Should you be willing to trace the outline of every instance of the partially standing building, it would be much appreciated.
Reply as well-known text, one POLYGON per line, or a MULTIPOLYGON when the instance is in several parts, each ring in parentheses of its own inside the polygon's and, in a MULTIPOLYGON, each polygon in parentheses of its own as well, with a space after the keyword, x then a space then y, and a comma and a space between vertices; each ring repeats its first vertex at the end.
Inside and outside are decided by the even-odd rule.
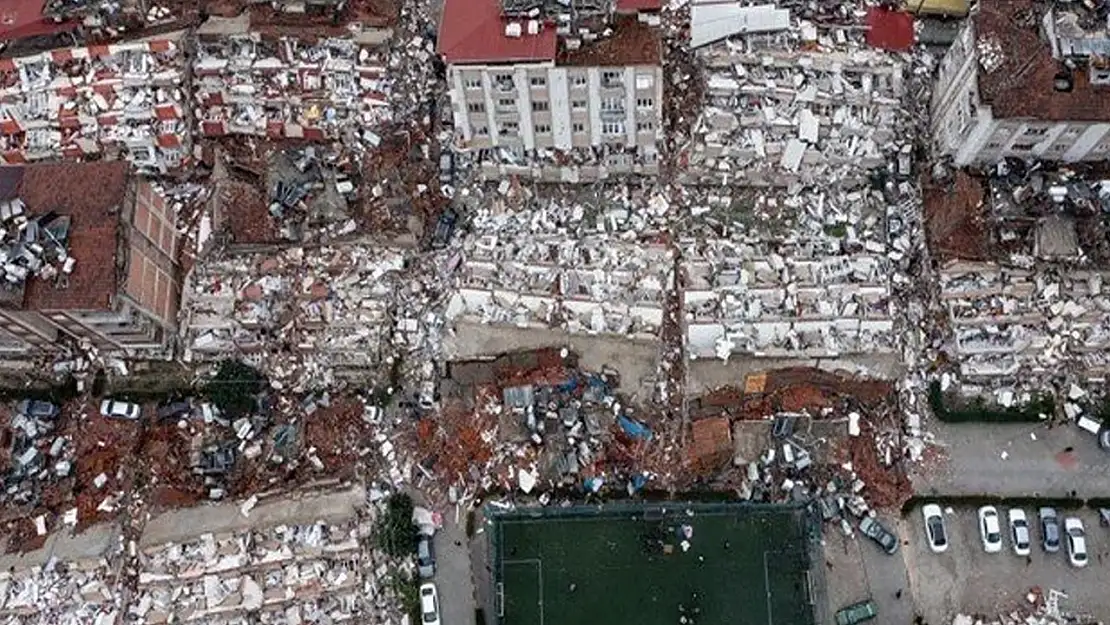
POLYGON ((552 181, 598 180, 613 174, 658 174, 658 145, 662 130, 662 46, 657 27, 659 0, 574 0, 570 2, 523 2, 519 0, 446 0, 438 39, 439 53, 446 64, 458 148, 479 152, 483 176, 524 175, 552 181))

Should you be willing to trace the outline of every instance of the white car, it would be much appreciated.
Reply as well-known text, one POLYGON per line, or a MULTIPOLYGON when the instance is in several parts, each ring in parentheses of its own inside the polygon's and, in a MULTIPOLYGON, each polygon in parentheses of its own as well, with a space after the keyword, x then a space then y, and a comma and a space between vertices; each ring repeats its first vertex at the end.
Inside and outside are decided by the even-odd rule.
POLYGON ((1027 517, 1022 509, 1011 508, 1008 512, 1008 517, 1014 553, 1019 556, 1028 556, 1031 551, 1031 535, 1027 517))
POLYGON ((421 615, 421 620, 424 625, 440 625, 440 619, 437 590, 433 583, 424 583, 419 587, 419 592, 421 615))
POLYGON ((1002 550, 1002 537, 998 512, 994 506, 984 506, 979 509, 978 514, 980 532, 984 550, 988 553, 996 553, 1002 550))
POLYGON ((1088 560, 1083 523, 1080 519, 1073 517, 1067 517, 1064 522, 1064 531, 1066 539, 1068 556, 1071 564, 1076 567, 1086 567, 1088 560))
POLYGON ((132 420, 138 420, 141 415, 141 408, 138 404, 108 399, 102 401, 100 408, 101 414, 106 417, 117 418, 132 420))
POLYGON ((926 534, 930 549, 935 553, 941 553, 946 551, 948 547, 948 540, 942 511, 939 505, 935 504, 927 504, 922 507, 922 511, 925 523, 926 534))

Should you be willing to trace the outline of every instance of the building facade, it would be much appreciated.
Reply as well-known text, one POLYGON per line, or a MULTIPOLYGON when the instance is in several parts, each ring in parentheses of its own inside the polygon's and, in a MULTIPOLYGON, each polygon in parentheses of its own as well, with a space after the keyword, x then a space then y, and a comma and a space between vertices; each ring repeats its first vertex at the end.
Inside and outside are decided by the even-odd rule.
POLYGON ((494 176, 513 174, 560 180, 602 178, 614 173, 657 174, 657 145, 662 135, 662 81, 661 48, 653 14, 610 15, 607 40, 599 37, 568 38, 563 33, 571 28, 557 28, 543 19, 509 19, 496 1, 484 2, 478 11, 461 0, 447 0, 440 36, 440 54, 446 62, 456 140, 459 149, 480 151, 483 175, 494 176), (552 150, 564 153, 568 158, 547 157, 552 150))
POLYGON ((11 360, 61 354, 78 345, 91 345, 103 353, 165 357, 172 352, 181 283, 178 249, 180 241, 173 207, 151 183, 130 174, 126 161, 77 164, 62 163, 0 168, 3 195, 0 218, 9 226, 23 222, 22 232, 38 231, 48 233, 33 240, 25 237, 5 240, 3 245, 10 261, 5 267, 7 287, 0 294, 0 354, 11 360))
POLYGON ((980 13, 966 23, 959 36, 941 61, 931 103, 931 129, 937 152, 952 158, 956 166, 991 164, 1005 157, 1030 158, 1068 162, 1105 160, 1110 154, 1110 108, 1104 104, 1110 93, 1110 74, 1102 66, 1109 43, 1104 27, 1085 29, 1078 13, 1049 10, 1039 17, 1039 28, 1021 27, 1014 17, 1018 12, 1034 10, 1030 2, 994 0, 981 3, 980 13))

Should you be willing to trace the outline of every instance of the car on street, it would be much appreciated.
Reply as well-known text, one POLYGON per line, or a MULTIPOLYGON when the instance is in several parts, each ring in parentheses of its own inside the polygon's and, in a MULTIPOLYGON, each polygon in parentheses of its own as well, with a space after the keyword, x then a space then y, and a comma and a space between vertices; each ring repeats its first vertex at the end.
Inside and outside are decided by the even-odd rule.
POLYGON ((102 400, 100 407, 101 414, 106 417, 133 420, 138 420, 141 415, 141 407, 137 404, 110 399, 102 400))
POLYGON ((1019 556, 1026 556, 1030 554, 1031 541, 1029 524, 1024 510, 1012 508, 1008 512, 1008 519, 1010 528, 1012 544, 1015 554, 1019 556))
POLYGON ((1060 530, 1057 512, 1054 508, 1048 507, 1041 507, 1038 514, 1040 522, 1042 542, 1043 550, 1049 553, 1054 553, 1059 551, 1060 545, 1060 530))
POLYGON ((851 605, 838 611, 835 616, 836 625, 855 625, 874 618, 877 616, 877 609, 874 603, 868 600, 851 605))
POLYGON ((59 412, 58 407, 49 402, 37 400, 25 399, 17 403, 16 409, 17 413, 30 417, 42 420, 51 420, 58 416, 59 412))
POLYGON ((998 512, 994 506, 983 506, 978 510, 979 528, 982 542, 985 552, 990 553, 996 553, 1002 550, 1002 537, 998 512))
POLYGON ((948 546, 948 539, 941 508, 936 504, 927 504, 922 507, 922 511, 925 522, 925 529, 930 549, 935 553, 941 553, 947 550, 948 546))
POLYGON ((1067 551, 1070 563, 1076 567, 1083 567, 1087 565, 1088 560, 1085 533, 1082 521, 1074 517, 1067 517, 1064 522, 1064 529, 1067 545, 1067 551))
POLYGON ((419 576, 423 579, 428 579, 433 577, 435 572, 435 556, 432 536, 421 535, 417 544, 417 560, 419 576))
POLYGON ((881 546, 886 553, 893 554, 897 552, 899 544, 898 538, 875 519, 869 516, 865 516, 859 523, 859 528, 862 533, 873 540, 881 546))
POLYGON ((424 625, 440 625, 440 615, 437 589, 433 583, 424 583, 419 587, 419 592, 421 615, 421 620, 424 625))

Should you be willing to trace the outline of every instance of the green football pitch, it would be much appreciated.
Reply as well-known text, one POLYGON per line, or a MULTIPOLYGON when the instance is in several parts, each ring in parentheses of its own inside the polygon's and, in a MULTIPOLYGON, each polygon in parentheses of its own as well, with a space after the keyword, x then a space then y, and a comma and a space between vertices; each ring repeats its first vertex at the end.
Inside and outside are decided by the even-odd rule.
POLYGON ((681 505, 664 508, 654 503, 646 507, 623 506, 618 509, 581 508, 573 510, 544 511, 543 517, 519 512, 492 516, 495 538, 491 543, 497 568, 496 601, 500 625, 813 625, 806 514, 794 507, 681 505))

